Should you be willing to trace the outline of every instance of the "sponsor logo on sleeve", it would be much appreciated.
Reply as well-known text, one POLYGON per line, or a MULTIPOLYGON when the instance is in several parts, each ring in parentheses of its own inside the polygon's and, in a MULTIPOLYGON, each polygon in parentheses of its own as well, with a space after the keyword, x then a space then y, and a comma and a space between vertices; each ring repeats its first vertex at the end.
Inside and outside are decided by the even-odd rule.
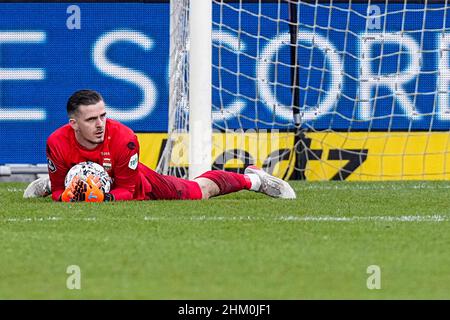
POLYGON ((133 142, 129 142, 127 145, 127 146, 130 150, 134 150, 136 148, 136 144, 133 142))
POLYGON ((47 158, 48 168, 48 170, 52 173, 56 172, 57 168, 56 170, 56 167, 53 162, 50 158, 47 158))
POLYGON ((129 162, 128 167, 133 170, 137 170, 136 169, 138 165, 138 155, 137 153, 135 154, 130 158, 129 162))

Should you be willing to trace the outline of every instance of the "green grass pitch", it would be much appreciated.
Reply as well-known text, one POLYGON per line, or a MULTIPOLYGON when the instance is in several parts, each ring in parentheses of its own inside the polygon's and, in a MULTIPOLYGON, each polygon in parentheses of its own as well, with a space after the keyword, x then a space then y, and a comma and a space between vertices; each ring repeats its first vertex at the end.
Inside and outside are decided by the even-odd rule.
POLYGON ((50 199, 21 199, 26 183, 0 183, 0 299, 378 299, 450 299, 450 184, 446 182, 379 182, 375 183, 333 182, 314 183, 292 182, 298 196, 297 200, 278 200, 250 192, 242 192, 206 201, 154 201, 92 204, 80 203, 72 204, 52 203, 50 199), (72 265, 80 266, 81 289, 69 290, 66 284, 68 277, 67 268, 72 265), (378 265, 380 272, 373 272, 368 266, 378 265), (377 282, 381 289, 368 289, 377 282))

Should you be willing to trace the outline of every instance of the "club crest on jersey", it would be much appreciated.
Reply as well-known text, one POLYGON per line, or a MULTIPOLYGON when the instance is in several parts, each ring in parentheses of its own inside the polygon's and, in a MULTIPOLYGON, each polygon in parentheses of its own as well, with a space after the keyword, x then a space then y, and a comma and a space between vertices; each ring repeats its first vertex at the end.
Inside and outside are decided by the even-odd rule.
POLYGON ((138 155, 137 153, 131 157, 129 161, 128 167, 133 170, 137 170, 136 169, 138 165, 138 155))
POLYGON ((103 167, 106 171, 110 171, 112 169, 112 165, 111 160, 110 158, 104 158, 103 161, 102 165, 103 167))
POLYGON ((57 168, 56 170, 56 167, 50 158, 47 158, 48 168, 48 170, 52 173, 56 172, 57 168))

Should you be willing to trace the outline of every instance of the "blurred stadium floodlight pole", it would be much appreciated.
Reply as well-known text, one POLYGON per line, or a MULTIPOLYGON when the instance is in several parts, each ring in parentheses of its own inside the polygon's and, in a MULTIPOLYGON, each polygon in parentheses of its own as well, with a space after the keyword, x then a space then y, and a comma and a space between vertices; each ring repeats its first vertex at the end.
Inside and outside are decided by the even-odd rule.
POLYGON ((212 144, 211 82, 212 50, 212 0, 190 0, 189 17, 190 38, 189 55, 189 153, 189 179, 192 179, 206 171, 211 170, 212 154, 211 156, 212 144))

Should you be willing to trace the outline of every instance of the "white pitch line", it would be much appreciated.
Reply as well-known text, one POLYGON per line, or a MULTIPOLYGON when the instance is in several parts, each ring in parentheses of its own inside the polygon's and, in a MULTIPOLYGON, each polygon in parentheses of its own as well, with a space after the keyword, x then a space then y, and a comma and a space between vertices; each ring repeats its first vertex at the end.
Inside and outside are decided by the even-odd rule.
POLYGON ((7 192, 15 193, 17 192, 21 192, 23 193, 25 189, 21 188, 7 188, 7 192))
POLYGON ((325 216, 294 216, 280 217, 279 221, 280 220, 289 221, 310 221, 317 222, 321 221, 340 222, 368 221, 398 222, 440 222, 449 221, 449 217, 440 215, 427 215, 423 216, 417 215, 407 215, 405 216, 355 216, 347 217, 325 216))
POLYGON ((76 218, 65 219, 62 217, 53 217, 49 216, 51 217, 37 217, 29 218, 31 217, 25 218, 21 217, 19 218, 15 217, 3 219, 3 222, 39 222, 60 221, 66 220, 85 221, 96 221, 96 217, 76 218))
POLYGON ((359 184, 351 182, 352 183, 332 184, 308 184, 295 186, 296 191, 311 190, 397 190, 426 189, 430 190, 445 189, 450 189, 450 184, 433 185, 433 184, 422 183, 406 185, 398 184, 366 184, 359 184))
POLYGON ((403 222, 440 222, 449 221, 449 217, 441 215, 415 215, 393 216, 353 216, 347 217, 325 216, 294 216, 267 217, 243 216, 203 216, 181 217, 165 217, 145 216, 143 220, 148 221, 180 220, 189 221, 282 221, 315 222, 347 222, 368 221, 403 222))
MULTIPOLYGON (((185 217, 175 216, 166 216, 162 217, 156 216, 143 216, 144 221, 222 221, 226 222, 231 221, 251 221, 274 222, 278 221, 287 222, 445 222, 450 221, 450 217, 445 215, 436 215, 413 215, 391 216, 351 216, 347 217, 343 216, 323 216, 319 215, 315 216, 297 216, 293 215, 273 217, 243 216, 208 216, 204 215, 200 216, 191 216, 185 217)), ((52 222, 65 220, 70 221, 96 222, 102 220, 95 217, 76 218, 50 217, 36 217, 32 218, 28 217, 14 217, 2 219, 1 222, 17 222, 21 223, 26 222, 52 222)))

